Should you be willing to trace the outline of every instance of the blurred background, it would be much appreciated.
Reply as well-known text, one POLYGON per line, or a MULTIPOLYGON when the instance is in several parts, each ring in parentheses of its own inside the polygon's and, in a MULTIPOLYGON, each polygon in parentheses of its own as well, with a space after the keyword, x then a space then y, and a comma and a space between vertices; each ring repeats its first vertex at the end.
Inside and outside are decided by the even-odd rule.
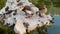
MULTIPOLYGON (((42 34, 60 34, 60 0, 28 0, 31 2, 37 7, 39 8, 39 7, 42 3, 46 4, 46 5, 48 9, 47 15, 48 14, 49 14, 53 16, 54 18, 53 22, 54 20, 54 23, 51 28, 48 29, 47 33, 45 32, 39 33, 42 34)), ((4 26, 0 21, 0 34, 15 34, 14 31, 9 28, 10 27, 4 26)), ((0 0, 0 11, 5 5, 7 0, 0 0)), ((34 34, 32 33, 37 34, 37 32, 33 32, 29 34, 34 34)))
MULTIPOLYGON (((47 5, 48 10, 47 14, 48 13, 52 15, 60 15, 60 0, 28 0, 31 2, 37 7, 39 8, 39 6, 43 3, 47 5)), ((2 9, 5 5, 7 0, 0 0, 0 9, 2 9)))

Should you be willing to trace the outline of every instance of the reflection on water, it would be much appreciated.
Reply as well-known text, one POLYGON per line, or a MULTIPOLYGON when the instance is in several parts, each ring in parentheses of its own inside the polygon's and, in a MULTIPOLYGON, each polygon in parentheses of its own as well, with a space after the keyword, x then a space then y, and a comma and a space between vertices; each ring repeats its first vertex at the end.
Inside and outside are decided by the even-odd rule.
POLYGON ((60 16, 54 16, 54 22, 55 22, 51 28, 49 28, 48 33, 49 34, 60 34, 60 16))

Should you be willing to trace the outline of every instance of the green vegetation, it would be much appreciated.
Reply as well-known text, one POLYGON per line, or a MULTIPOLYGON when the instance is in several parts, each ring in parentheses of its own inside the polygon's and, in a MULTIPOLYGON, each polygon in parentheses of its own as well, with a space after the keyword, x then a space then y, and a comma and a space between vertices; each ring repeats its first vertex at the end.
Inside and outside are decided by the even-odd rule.
POLYGON ((0 0, 0 9, 1 9, 5 6, 6 2, 6 0, 0 0))
POLYGON ((52 3, 42 0, 28 0, 31 2, 36 6, 39 8, 41 4, 46 4, 48 8, 51 4, 52 3))
POLYGON ((60 0, 53 0, 53 2, 54 6, 59 8, 60 6, 60 0))
POLYGON ((9 27, 4 25, 0 22, 0 34, 15 34, 13 30, 12 31, 9 27))
POLYGON ((60 15, 60 0, 28 0, 31 2, 36 6, 39 8, 39 6, 43 3, 47 5, 48 10, 47 14, 48 13, 52 15, 60 15))

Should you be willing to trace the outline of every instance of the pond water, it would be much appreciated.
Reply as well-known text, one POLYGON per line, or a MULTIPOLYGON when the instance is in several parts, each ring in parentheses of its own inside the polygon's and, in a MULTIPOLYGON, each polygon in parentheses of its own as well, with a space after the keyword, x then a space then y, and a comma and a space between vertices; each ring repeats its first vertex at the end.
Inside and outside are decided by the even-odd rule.
POLYGON ((60 34, 60 16, 54 16, 54 23, 51 28, 48 29, 48 34, 60 34))

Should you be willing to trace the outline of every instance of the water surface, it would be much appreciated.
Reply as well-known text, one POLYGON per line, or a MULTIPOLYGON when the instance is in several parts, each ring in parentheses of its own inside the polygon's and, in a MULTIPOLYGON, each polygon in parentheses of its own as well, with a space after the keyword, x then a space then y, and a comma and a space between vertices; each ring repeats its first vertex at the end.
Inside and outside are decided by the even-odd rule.
POLYGON ((60 34, 60 16, 54 16, 54 22, 55 22, 52 27, 48 29, 48 34, 60 34))

